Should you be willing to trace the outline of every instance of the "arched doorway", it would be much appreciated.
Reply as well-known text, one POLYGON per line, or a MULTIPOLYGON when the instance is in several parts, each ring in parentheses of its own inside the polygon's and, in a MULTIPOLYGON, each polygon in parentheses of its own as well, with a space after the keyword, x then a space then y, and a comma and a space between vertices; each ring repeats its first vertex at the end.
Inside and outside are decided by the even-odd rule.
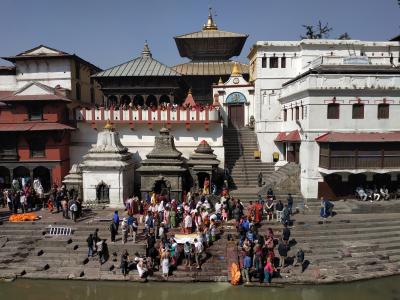
POLYGON ((157 106, 157 98, 153 95, 148 95, 146 101, 146 106, 150 107, 155 106, 157 106))
POLYGON ((13 169, 13 179, 25 178, 30 177, 30 172, 28 168, 21 166, 20 166, 13 169))
POLYGON ((123 95, 120 100, 120 104, 122 105, 129 106, 129 105, 131 101, 131 99, 129 95, 123 95))
POLYGON ((165 104, 170 103, 170 98, 166 95, 162 95, 160 98, 159 103, 160 101, 160 104, 164 103, 165 104))
POLYGON ((118 98, 114 95, 112 95, 108 97, 108 104, 107 102, 108 107, 113 106, 117 106, 118 98))
POLYGON ((11 184, 10 176, 10 172, 8 168, 1 166, 0 167, 0 188, 9 188, 11 184))
POLYGON ((33 171, 33 179, 34 179, 38 178, 40 181, 44 191, 46 192, 50 190, 51 186, 51 180, 50 171, 49 169, 45 167, 39 166, 40 167, 36 167, 33 171))
POLYGON ((244 120, 245 116, 244 105, 246 102, 246 98, 242 93, 238 92, 234 92, 230 94, 229 94, 226 99, 226 103, 228 106, 228 125, 229 127, 233 127, 240 128, 244 126, 244 120))
POLYGON ((143 106, 144 104, 144 99, 142 95, 135 95, 135 97, 133 99, 133 105, 136 106, 143 106))
POLYGON ((107 185, 103 182, 102 182, 98 184, 96 188, 96 197, 98 202, 103 203, 108 203, 110 202, 109 197, 109 186, 107 185))

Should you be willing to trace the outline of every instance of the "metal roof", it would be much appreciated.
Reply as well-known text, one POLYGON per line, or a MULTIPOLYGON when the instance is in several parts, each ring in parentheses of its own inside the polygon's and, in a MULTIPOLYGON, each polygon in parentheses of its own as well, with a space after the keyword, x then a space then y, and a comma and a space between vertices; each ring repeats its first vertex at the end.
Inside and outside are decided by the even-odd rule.
POLYGON ((141 56, 122 64, 113 67, 105 70, 92 76, 93 77, 135 77, 156 76, 160 77, 173 76, 182 76, 179 73, 167 66, 152 58, 152 55, 146 42, 141 56))
POLYGON ((314 140, 320 143, 327 142, 347 142, 351 143, 358 142, 400 142, 400 132, 396 131, 391 132, 329 132, 318 137, 314 140))
MULTIPOLYGON (((186 63, 177 65, 172 68, 183 75, 230 75, 235 62, 233 61, 193 61, 186 63)), ((243 74, 249 74, 249 65, 245 64, 239 62, 238 64, 240 72, 243 74)))

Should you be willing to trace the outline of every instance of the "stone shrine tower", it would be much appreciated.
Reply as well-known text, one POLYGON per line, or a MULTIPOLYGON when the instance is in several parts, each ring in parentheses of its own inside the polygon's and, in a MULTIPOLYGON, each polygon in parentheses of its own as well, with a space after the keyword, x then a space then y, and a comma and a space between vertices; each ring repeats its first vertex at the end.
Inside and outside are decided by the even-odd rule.
POLYGON ((146 155, 147 159, 142 162, 142 166, 136 170, 141 174, 141 190, 142 196, 146 193, 151 193, 153 192, 167 196, 171 199, 182 200, 185 173, 187 173, 187 169, 181 152, 176 149, 174 142, 174 137, 169 132, 168 128, 161 128, 159 136, 155 137, 155 144, 153 149, 150 153, 146 155))
POLYGON ((107 204, 111 207, 116 208, 120 208, 124 207, 124 200, 133 195, 134 186, 134 162, 131 154, 126 147, 121 144, 118 132, 116 132, 110 122, 108 121, 104 128, 104 130, 98 133, 97 142, 84 157, 84 159, 81 165, 83 186, 83 195, 84 201, 95 201, 107 204))

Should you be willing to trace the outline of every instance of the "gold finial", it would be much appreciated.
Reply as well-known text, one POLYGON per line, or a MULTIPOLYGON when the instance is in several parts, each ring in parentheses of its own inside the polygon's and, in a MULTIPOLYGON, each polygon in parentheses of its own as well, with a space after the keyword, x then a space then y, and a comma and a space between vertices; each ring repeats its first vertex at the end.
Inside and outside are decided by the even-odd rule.
POLYGON ((234 76, 240 76, 241 74, 240 69, 239 71, 239 66, 237 62, 235 62, 232 69, 231 75, 234 76))
POLYGON ((220 76, 218 83, 218 85, 223 85, 224 83, 221 77, 220 76))
POLYGON ((216 24, 214 22, 212 16, 212 9, 210 6, 209 11, 209 13, 207 21, 207 23, 203 25, 203 30, 216 30, 218 29, 216 24))
POLYGON ((192 90, 193 89, 189 88, 188 93, 188 95, 192 95, 192 90))
POLYGON ((104 127, 105 130, 110 130, 110 131, 114 129, 112 124, 111 123, 109 119, 106 121, 106 123, 104 127))

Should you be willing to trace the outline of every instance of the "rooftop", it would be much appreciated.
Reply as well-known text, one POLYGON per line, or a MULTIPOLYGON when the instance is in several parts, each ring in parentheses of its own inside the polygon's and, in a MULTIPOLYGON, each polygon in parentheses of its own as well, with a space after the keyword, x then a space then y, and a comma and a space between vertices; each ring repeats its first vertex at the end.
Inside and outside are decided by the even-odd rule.
POLYGON ((146 42, 143 50, 141 56, 122 64, 112 67, 92 76, 96 78, 103 77, 144 77, 151 76, 164 77, 169 76, 178 77, 182 75, 171 68, 161 63, 153 58, 147 42, 146 42))

